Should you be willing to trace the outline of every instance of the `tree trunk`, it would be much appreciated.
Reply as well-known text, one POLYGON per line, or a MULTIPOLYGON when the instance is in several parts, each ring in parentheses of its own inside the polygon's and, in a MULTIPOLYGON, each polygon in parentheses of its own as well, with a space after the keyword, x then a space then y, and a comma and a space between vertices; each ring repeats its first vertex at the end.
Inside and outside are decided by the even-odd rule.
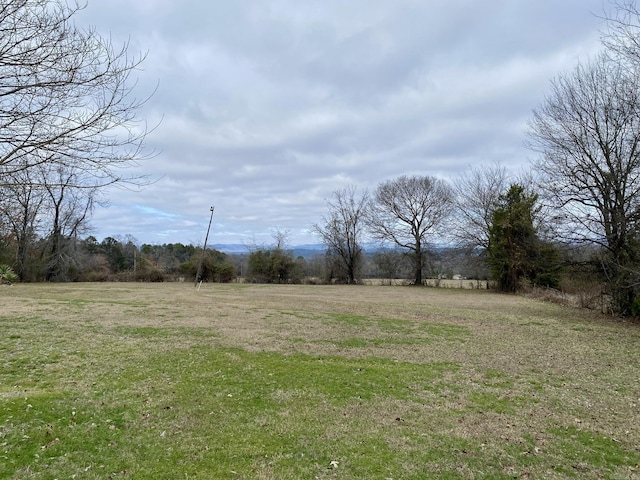
POLYGON ((423 261, 423 257, 421 247, 419 239, 416 243, 415 254, 415 275, 414 284, 417 286, 422 286, 422 277, 423 261))

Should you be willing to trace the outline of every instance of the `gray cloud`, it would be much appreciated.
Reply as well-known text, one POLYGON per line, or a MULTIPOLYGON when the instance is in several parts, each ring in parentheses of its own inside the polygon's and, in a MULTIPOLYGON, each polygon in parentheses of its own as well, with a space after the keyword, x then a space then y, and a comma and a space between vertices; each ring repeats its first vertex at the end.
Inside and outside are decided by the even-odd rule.
POLYGON ((348 1, 298 2, 290 1, 153 0, 100 2, 92 0, 76 22, 91 25, 118 44, 128 40, 133 51, 149 52, 138 77, 140 96, 159 88, 141 113, 151 124, 163 118, 146 143, 160 153, 140 167, 159 181, 139 192, 113 190, 110 208, 97 210, 93 220, 96 237, 130 234, 147 243, 202 242, 211 204, 216 206, 212 242, 268 242, 273 228, 290 229, 292 242, 313 241, 307 231, 325 212, 325 201, 333 191, 350 184, 369 189, 387 178, 416 173, 452 178, 469 166, 499 161, 515 168, 526 165, 530 153, 522 148, 525 126, 532 110, 543 98, 551 78, 599 48, 601 0, 542 0, 537 2, 449 0, 348 1))

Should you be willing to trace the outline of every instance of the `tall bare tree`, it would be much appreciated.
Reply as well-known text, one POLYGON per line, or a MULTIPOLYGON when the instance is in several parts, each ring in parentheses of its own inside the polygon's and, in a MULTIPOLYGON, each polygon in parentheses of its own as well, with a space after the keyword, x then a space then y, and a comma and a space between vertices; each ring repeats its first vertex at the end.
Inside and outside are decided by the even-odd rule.
POLYGON ((142 62, 144 56, 130 57, 127 43, 118 49, 91 29, 81 29, 74 24, 74 17, 84 6, 74 0, 8 0, 0 3, 0 187, 20 194, 22 216, 15 215, 14 195, 0 195, 0 212, 11 213, 12 234, 18 241, 18 272, 25 274, 27 243, 37 240, 33 226, 36 221, 49 245, 50 260, 47 274, 48 278, 59 277, 70 259, 61 257, 69 235, 76 234, 87 221, 99 188, 116 183, 139 185, 146 183, 143 176, 125 176, 123 171, 145 157, 143 143, 148 130, 136 116, 146 100, 134 97, 131 75, 142 62))
POLYGON ((456 221, 452 233, 456 241, 464 247, 472 251, 479 248, 485 250, 489 248, 489 232, 492 222, 492 214, 499 202, 500 197, 509 189, 509 178, 506 168, 498 163, 487 166, 473 167, 467 170, 454 180, 455 204, 456 221))
POLYGON ((134 98, 130 75, 141 63, 142 57, 130 58, 127 44, 117 50, 109 41, 90 29, 80 29, 73 24, 73 16, 83 7, 72 0, 10 0, 0 3, 0 184, 11 180, 10 173, 44 164, 57 164, 90 174, 96 186, 137 179, 123 177, 120 167, 128 166, 143 157, 141 148, 148 129, 135 118, 145 99, 134 98))
POLYGON ((327 216, 322 218, 322 223, 313 226, 313 230, 319 235, 327 249, 328 256, 332 266, 339 279, 351 284, 356 283, 360 277, 363 258, 363 244, 365 232, 365 217, 369 196, 367 191, 359 193, 354 185, 334 192, 331 200, 326 200, 329 211, 327 216))
POLYGON ((606 253, 602 263, 615 304, 622 314, 629 314, 638 292, 639 239, 640 215, 640 79, 639 70, 631 68, 605 54, 600 54, 588 62, 577 65, 573 71, 559 76, 552 82, 551 91, 544 103, 534 111, 529 130, 529 145, 542 154, 535 166, 541 177, 540 186, 559 213, 564 226, 564 237, 571 241, 589 242, 598 245, 606 253))
POLYGON ((453 192, 451 187, 443 180, 428 176, 402 176, 379 184, 374 194, 368 213, 369 229, 374 237, 393 244, 411 253, 414 261, 414 283, 421 286, 426 241, 441 233, 446 220, 451 216, 453 208, 453 192))

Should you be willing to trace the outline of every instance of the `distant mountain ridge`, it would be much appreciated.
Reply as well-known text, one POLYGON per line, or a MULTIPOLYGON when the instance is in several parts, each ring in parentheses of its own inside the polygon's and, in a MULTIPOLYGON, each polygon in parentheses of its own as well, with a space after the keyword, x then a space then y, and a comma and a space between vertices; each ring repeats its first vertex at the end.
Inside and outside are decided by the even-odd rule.
MULTIPOLYGON (((293 256, 297 257, 301 256, 306 258, 315 256, 324 252, 326 248, 324 244, 304 244, 300 245, 290 246, 286 249, 293 252, 293 256)), ((227 254, 238 254, 236 255, 248 254, 257 247, 241 244, 211 244, 206 247, 211 248, 227 254)), ((272 246, 261 246, 258 248, 264 248, 269 249, 274 247, 272 246)))
MULTIPOLYGON (((208 244, 207 248, 214 249, 227 254, 246 255, 257 249, 273 249, 274 245, 262 245, 258 246, 254 245, 238 244, 208 244)), ((294 258, 300 257, 309 258, 324 254, 326 247, 324 244, 301 244, 286 247, 286 251, 292 251, 294 258)), ((389 250, 396 250, 400 251, 397 247, 393 246, 384 248, 378 243, 368 243, 363 246, 363 251, 368 254, 371 254, 389 250)))

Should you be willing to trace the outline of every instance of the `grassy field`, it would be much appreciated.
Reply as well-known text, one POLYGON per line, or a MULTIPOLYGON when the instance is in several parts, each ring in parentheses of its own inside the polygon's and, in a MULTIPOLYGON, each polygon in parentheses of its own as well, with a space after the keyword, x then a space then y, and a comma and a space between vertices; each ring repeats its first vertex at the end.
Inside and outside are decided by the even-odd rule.
POLYGON ((198 292, 189 284, 110 284, 18 285, 0 289, 0 479, 307 479, 640 478, 640 326, 538 301, 483 291, 371 286, 204 285, 198 292))

